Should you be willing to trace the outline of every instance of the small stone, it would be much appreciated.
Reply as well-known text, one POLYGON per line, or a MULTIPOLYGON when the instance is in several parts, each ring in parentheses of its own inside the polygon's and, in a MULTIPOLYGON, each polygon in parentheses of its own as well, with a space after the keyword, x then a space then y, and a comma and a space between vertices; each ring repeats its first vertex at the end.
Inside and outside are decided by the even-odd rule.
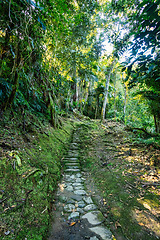
POLYGON ((9 229, 8 231, 4 232, 5 235, 9 235, 10 233, 9 229))
POLYGON ((68 218, 68 220, 73 219, 79 218, 79 212, 72 212, 68 218))
POLYGON ((102 223, 104 221, 100 220, 99 219, 99 218, 103 219, 103 216, 101 212, 99 211, 94 211, 87 213, 83 216, 82 215, 82 219, 87 219, 90 224, 94 225, 98 225, 102 223))
POLYGON ((78 177, 76 178, 81 178, 82 175, 79 173, 75 175, 78 177))
POLYGON ((71 179, 75 179, 77 177, 75 175, 71 175, 70 178, 71 179))
POLYGON ((64 210, 67 212, 72 212, 75 208, 76 207, 72 204, 68 204, 64 206, 64 210))
POLYGON ((83 200, 88 204, 93 204, 93 202, 91 198, 92 197, 83 197, 83 200))
POLYGON ((112 240, 113 238, 112 239, 112 234, 110 230, 108 228, 100 226, 96 226, 98 227, 89 228, 91 231, 97 234, 104 240, 112 240))
POLYGON ((77 178, 76 181, 77 183, 81 183, 82 181, 82 179, 81 178, 77 178))
POLYGON ((84 209, 85 211, 89 211, 97 209, 97 206, 94 204, 91 204, 87 205, 84 209))
POLYGON ((76 190, 75 189, 74 194, 81 195, 86 195, 86 192, 83 190, 76 190))
POLYGON ((71 198, 77 201, 81 201, 82 200, 82 196, 80 195, 75 195, 71 196, 71 198))
POLYGON ((85 202, 84 201, 80 201, 77 203, 79 208, 81 208, 85 207, 85 202))

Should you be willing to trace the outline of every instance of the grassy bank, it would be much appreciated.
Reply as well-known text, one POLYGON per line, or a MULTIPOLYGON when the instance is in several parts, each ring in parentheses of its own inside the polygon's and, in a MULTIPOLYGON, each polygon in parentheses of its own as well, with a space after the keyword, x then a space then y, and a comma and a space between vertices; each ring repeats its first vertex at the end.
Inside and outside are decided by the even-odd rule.
POLYGON ((9 114, 1 118, 0 127, 0 148, 1 180, 0 195, 1 203, 2 219, 0 223, 0 229, 1 239, 30 239, 37 240, 46 239, 52 208, 52 204, 54 201, 54 192, 61 177, 61 159, 66 153, 72 135, 73 125, 70 120, 62 119, 62 129, 55 129, 43 118, 29 113, 25 115, 25 123, 23 117, 15 113, 13 115, 9 114))
POLYGON ((152 145, 138 144, 136 140, 136 135, 126 131, 124 125, 112 121, 102 125, 97 120, 88 125, 88 123, 81 125, 81 161, 82 167, 87 169, 90 173, 98 190, 98 193, 101 197, 98 203, 101 210, 106 219, 105 223, 113 232, 117 240, 124 240, 126 239, 135 240, 139 239, 144 240, 153 240, 160 239, 160 226, 159 222, 160 214, 160 203, 159 199, 160 193, 160 186, 158 180, 160 176, 160 166, 158 162, 160 157, 160 151, 152 145), (156 161, 152 162, 154 158, 156 161))

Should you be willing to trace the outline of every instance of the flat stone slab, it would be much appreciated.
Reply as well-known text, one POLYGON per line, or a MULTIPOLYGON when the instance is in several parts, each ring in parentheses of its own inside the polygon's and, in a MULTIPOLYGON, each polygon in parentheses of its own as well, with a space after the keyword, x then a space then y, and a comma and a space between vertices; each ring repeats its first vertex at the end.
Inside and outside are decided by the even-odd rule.
POLYGON ((77 201, 81 201, 82 199, 82 195, 74 195, 70 197, 72 198, 72 199, 77 201))
POLYGON ((90 211, 98 209, 96 208, 98 207, 94 204, 90 204, 88 205, 83 209, 86 211, 90 211))
POLYGON ((113 239, 111 231, 107 228, 105 227, 99 226, 95 226, 97 227, 89 228, 92 232, 93 232, 100 236, 103 240, 112 240, 113 239))
POLYGON ((65 172, 79 172, 81 170, 79 169, 66 169, 65 172))
POLYGON ((70 146, 78 146, 78 143, 77 142, 74 142, 70 143, 70 146))
POLYGON ((75 189, 74 194, 79 195, 86 195, 86 192, 83 190, 76 190, 75 189))
POLYGON ((78 152, 79 148, 78 147, 73 145, 74 146, 70 146, 70 150, 72 151, 73 150, 77 150, 78 152))
POLYGON ((79 166, 79 163, 77 162, 66 162, 65 165, 68 166, 79 166))
POLYGON ((70 180, 71 179, 75 179, 76 177, 76 175, 69 175, 70 180))
POLYGON ((91 198, 92 197, 83 197, 83 200, 88 204, 93 204, 93 202, 91 198))
POLYGON ((79 155, 79 153, 70 152, 72 153, 68 153, 68 158, 73 157, 73 158, 77 158, 79 155))
POLYGON ((74 165, 67 165, 66 168, 69 169, 79 169, 79 166, 74 166, 76 165, 72 166, 74 165))
POLYGON ((73 191, 73 187, 71 186, 67 186, 65 189, 68 191, 72 192, 73 191))
POLYGON ((89 212, 82 216, 82 219, 87 219, 90 224, 95 225, 100 225, 103 221, 98 218, 102 218, 103 220, 103 216, 101 212, 99 211, 91 211, 93 212, 89 212))
POLYGON ((69 158, 65 158, 63 161, 65 160, 70 161, 77 161, 78 163, 78 158, 76 157, 67 157, 69 158))

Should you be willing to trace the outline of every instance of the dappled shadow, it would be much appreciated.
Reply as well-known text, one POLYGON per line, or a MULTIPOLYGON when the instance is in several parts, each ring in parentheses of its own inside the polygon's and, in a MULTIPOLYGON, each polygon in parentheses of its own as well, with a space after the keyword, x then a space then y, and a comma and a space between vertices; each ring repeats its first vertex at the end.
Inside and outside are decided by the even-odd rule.
POLYGON ((90 166, 90 162, 93 162, 91 170, 99 189, 101 192, 103 200, 100 206, 103 208, 103 212, 109 225, 114 228, 116 232, 120 230, 130 239, 138 240, 137 239, 149 240, 158 239, 160 236, 159 230, 160 226, 159 220, 160 216, 160 204, 159 200, 160 192, 160 188, 159 184, 160 174, 159 170, 154 165, 151 160, 153 155, 160 156, 160 151, 152 147, 150 148, 144 145, 132 144, 129 133, 125 131, 125 126, 116 122, 112 122, 106 121, 102 126, 102 128, 92 131, 91 136, 92 141, 88 143, 88 157, 87 155, 88 166, 90 166))

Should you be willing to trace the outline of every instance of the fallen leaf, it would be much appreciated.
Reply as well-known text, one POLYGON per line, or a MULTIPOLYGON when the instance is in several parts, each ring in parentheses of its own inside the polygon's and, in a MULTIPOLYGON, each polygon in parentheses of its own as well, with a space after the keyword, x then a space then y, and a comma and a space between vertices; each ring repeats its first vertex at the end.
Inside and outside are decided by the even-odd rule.
POLYGON ((142 223, 137 223, 141 226, 144 226, 144 224, 142 223))
POLYGON ((70 225, 71 226, 75 225, 77 223, 75 222, 71 222, 70 225))

